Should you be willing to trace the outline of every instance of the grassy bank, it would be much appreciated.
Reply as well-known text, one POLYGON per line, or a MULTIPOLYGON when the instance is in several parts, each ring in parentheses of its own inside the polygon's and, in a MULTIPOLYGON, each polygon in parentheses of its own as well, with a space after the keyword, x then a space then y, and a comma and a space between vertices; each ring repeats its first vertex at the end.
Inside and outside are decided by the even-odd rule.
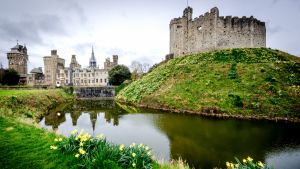
POLYGON ((299 117, 300 113, 300 58, 280 51, 264 48, 240 48, 238 49, 227 49, 205 53, 193 54, 173 59, 166 63, 158 67, 139 80, 133 82, 119 92, 116 98, 123 101, 144 104, 154 107, 159 107, 169 109, 180 109, 211 113, 212 110, 215 113, 268 116, 295 117, 299 117))
POLYGON ((40 92, 40 90, 0 90, 0 97, 3 97, 15 95, 17 96, 21 94, 27 93, 31 93, 40 92))
POLYGON ((67 137, 48 130, 42 129, 37 122, 38 118, 44 113, 46 109, 57 103, 73 99, 73 97, 62 90, 46 90, 30 91, 20 90, 17 96, 14 90, 6 90, 0 100, 0 131, 1 136, 0 143, 0 166, 7 168, 100 168, 147 168, 145 166, 156 168, 188 168, 183 161, 174 161, 170 164, 165 162, 158 163, 157 161, 152 159, 151 149, 146 146, 133 145, 129 146, 119 145, 110 142, 105 139, 98 138, 82 133, 79 135, 74 133, 71 137, 67 137))

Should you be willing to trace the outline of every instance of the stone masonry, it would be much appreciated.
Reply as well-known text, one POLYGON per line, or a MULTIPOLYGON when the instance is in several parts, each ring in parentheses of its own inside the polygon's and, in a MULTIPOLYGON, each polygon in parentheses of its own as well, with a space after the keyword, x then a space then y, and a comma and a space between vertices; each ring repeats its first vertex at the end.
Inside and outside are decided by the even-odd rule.
POLYGON ((184 56, 184 55, 193 53, 206 52, 214 50, 218 50, 228 48, 253 47, 253 48, 266 47, 266 31, 265 22, 262 22, 252 17, 248 18, 244 15, 242 18, 227 16, 224 18, 223 16, 219 16, 219 11, 217 7, 212 8, 211 11, 204 14, 193 20, 192 15, 194 9, 188 7, 184 10, 182 18, 176 18, 172 19, 169 26, 170 30, 170 54, 174 54, 174 57, 184 56))

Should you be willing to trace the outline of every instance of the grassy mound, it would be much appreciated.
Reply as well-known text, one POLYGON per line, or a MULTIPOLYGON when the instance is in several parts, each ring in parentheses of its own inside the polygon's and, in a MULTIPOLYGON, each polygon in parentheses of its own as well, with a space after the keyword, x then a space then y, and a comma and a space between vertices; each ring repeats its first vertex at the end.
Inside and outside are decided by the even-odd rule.
POLYGON ((269 48, 245 48, 227 49, 210 52, 189 55, 173 59, 166 63, 158 67, 139 80, 133 82, 119 92, 116 98, 127 102, 144 103, 153 106, 186 109, 199 111, 203 111, 208 108, 213 108, 218 113, 222 113, 252 115, 287 116, 294 115, 298 116, 300 112, 300 100, 299 96, 300 92, 300 58, 277 50, 268 49, 269 48))

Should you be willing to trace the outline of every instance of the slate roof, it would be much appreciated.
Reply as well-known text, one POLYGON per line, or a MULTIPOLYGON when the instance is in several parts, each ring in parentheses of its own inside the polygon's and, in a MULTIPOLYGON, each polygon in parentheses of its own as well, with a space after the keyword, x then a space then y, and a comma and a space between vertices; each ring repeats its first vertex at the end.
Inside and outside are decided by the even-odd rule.
POLYGON ((7 53, 15 53, 24 54, 24 53, 17 51, 11 51, 7 53))
POLYGON ((35 68, 31 70, 30 73, 43 73, 39 68, 35 68))
POLYGON ((17 45, 12 48, 10 49, 19 49, 19 45, 17 45))

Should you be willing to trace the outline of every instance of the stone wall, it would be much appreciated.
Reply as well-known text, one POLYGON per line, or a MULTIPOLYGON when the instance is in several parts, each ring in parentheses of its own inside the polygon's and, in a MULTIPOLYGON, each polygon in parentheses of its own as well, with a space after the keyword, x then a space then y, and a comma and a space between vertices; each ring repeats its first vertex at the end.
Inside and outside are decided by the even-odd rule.
POLYGON ((219 16, 219 11, 216 7, 211 9, 210 13, 208 12, 198 17, 193 20, 192 15, 193 9, 189 7, 184 10, 183 18, 174 18, 170 23, 170 54, 173 53, 175 57, 182 56, 193 53, 206 52, 214 50, 218 50, 228 48, 253 47, 255 48, 264 47, 266 46, 266 31, 265 22, 262 22, 252 17, 248 18, 244 16, 242 18, 227 16, 224 18, 223 16, 219 16))
POLYGON ((114 87, 74 87, 74 92, 72 92, 80 98, 107 98, 114 97, 115 94, 114 87))

